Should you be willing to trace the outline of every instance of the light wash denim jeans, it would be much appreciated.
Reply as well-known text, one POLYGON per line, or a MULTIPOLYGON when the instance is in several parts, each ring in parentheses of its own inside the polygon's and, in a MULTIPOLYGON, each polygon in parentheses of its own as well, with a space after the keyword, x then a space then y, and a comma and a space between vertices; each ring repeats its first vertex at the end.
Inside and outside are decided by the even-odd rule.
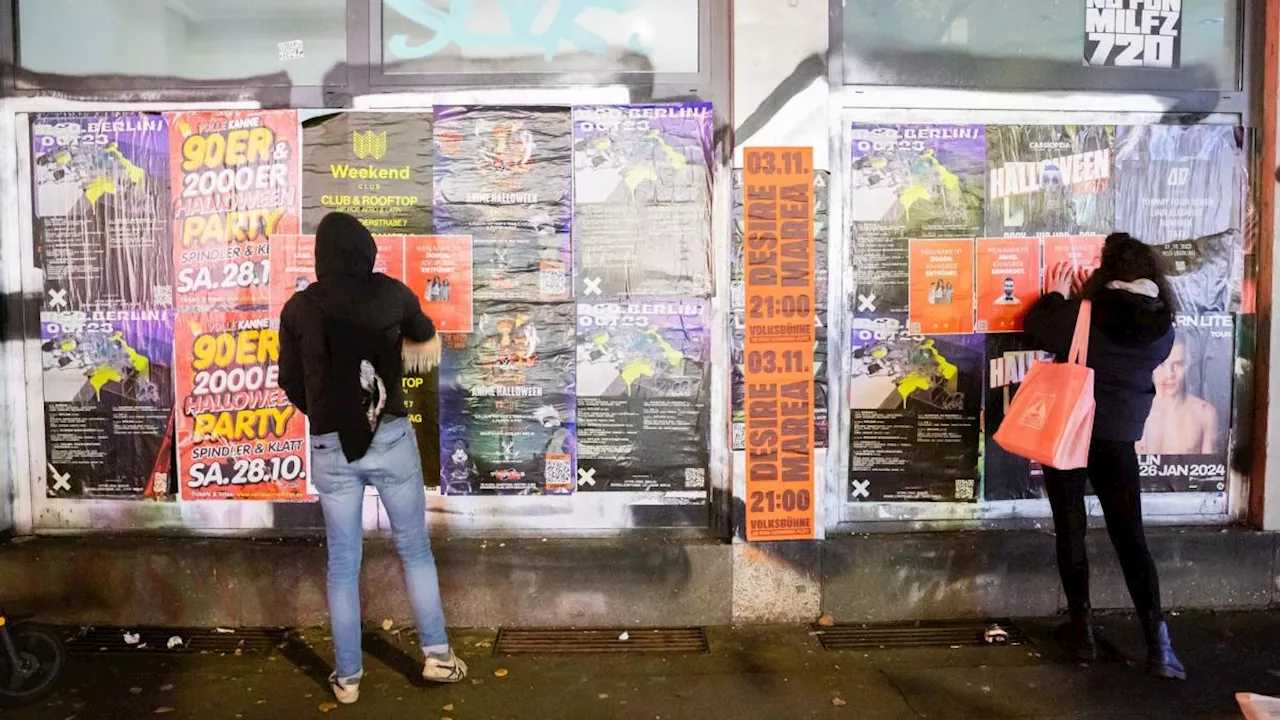
POLYGON ((423 651, 431 653, 447 652, 447 637, 436 568, 425 524, 425 491, 415 431, 406 417, 386 417, 376 432, 367 455, 351 464, 344 457, 337 432, 311 438, 311 473, 320 496, 328 542, 328 599, 336 656, 336 675, 345 684, 357 683, 363 674, 359 577, 362 558, 362 525, 365 488, 368 484, 376 488, 390 520, 395 544, 402 563, 423 651))

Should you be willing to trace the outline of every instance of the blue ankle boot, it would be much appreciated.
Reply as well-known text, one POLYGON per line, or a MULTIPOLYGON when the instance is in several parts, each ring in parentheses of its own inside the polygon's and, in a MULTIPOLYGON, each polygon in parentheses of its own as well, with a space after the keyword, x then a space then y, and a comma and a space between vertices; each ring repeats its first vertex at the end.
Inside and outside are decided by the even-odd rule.
POLYGON ((1171 645, 1167 623, 1161 620, 1149 637, 1148 662, 1148 670, 1151 675, 1156 677, 1180 680, 1186 680, 1186 670, 1176 655, 1171 645))

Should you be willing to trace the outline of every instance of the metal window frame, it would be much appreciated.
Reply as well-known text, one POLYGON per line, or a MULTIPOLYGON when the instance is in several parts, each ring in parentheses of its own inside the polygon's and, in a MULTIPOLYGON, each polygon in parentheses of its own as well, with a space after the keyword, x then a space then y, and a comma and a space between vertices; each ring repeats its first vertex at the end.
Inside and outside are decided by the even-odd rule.
MULTIPOLYGON (((367 4, 366 55, 369 65, 368 85, 373 92, 400 91, 410 86, 420 88, 482 86, 531 87, 562 86, 566 84, 563 73, 550 72, 490 73, 390 73, 384 71, 383 52, 383 0, 356 0, 367 4)), ((582 79, 569 81, 571 85, 601 85, 601 77, 608 77, 608 83, 641 90, 649 87, 654 97, 702 96, 713 87, 716 75, 716 64, 721 61, 717 52, 715 19, 722 4, 722 0, 692 0, 698 4, 698 71, 694 73, 634 72, 583 74, 582 79)))
MULTIPOLYGON (((1122 117, 1129 122, 1148 123, 1188 116, 1198 122, 1236 123, 1251 129, 1259 126, 1261 117, 1255 83, 1263 52, 1260 31, 1263 0, 1241 0, 1239 24, 1238 89, 1227 91, 1063 91, 1017 92, 971 89, 844 84, 843 0, 831 0, 829 7, 828 80, 832 95, 828 113, 832 187, 844 187, 847 171, 847 124, 851 114, 865 111, 869 121, 904 115, 939 118, 967 114, 979 116, 985 121, 1035 122, 1037 114, 1060 114, 1082 123, 1091 117, 1110 124, 1122 117)), ((1026 525, 1039 527, 1050 515, 1047 500, 1032 500, 966 503, 852 502, 848 500, 850 416, 844 367, 846 353, 832 352, 828 358, 832 392, 831 425, 833 457, 829 457, 823 520, 828 533, 972 530, 1026 525)), ((1144 496, 1145 516, 1151 524, 1226 524, 1244 517, 1248 480, 1232 472, 1226 497, 1202 493, 1161 493, 1144 496)), ((830 223, 842 231, 832 237, 832 308, 844 308, 853 286, 851 233, 846 223, 848 196, 841 192, 841 202, 832 202, 830 223)), ((832 335, 847 339, 850 328, 847 313, 833 313, 832 335)), ((1100 506, 1091 498, 1087 507, 1090 516, 1100 517, 1100 506)), ((1259 297, 1259 307, 1270 299, 1259 297)))
POLYGON ((0 0, 0 59, 5 75, 6 88, 12 95, 34 97, 48 96, 73 100, 137 102, 254 102, 264 107, 334 107, 344 99, 361 93, 364 64, 352 62, 352 51, 361 49, 359 43, 353 43, 353 37, 362 35, 365 0, 346 0, 347 59, 329 71, 324 85, 297 85, 285 78, 281 83, 271 79, 278 75, 285 75, 283 71, 269 75, 211 80, 193 80, 170 76, 62 75, 27 71, 20 67, 20 23, 19 0, 0 0), (328 83, 329 76, 337 79, 328 83))
MULTIPOLYGON (((874 85, 846 81, 843 25, 845 0, 831 0, 829 60, 829 79, 832 87, 858 88, 860 94, 911 97, 918 103, 923 99, 914 96, 924 89, 938 92, 951 91, 957 93, 1012 97, 1053 95, 1075 98, 1083 96, 1116 97, 1140 95, 1156 95, 1179 100, 1179 112, 1245 112, 1215 103, 1215 99, 1229 101, 1247 95, 1247 90, 1252 87, 1251 75, 1255 52, 1251 51, 1255 26, 1261 22, 1261 4, 1267 0, 1239 0, 1236 10, 1237 54, 1234 65, 1237 81, 1234 88, 1185 90, 1126 87, 1116 82, 1115 86, 1083 89, 1002 89, 878 84, 874 85)), ((1100 106, 1074 109, 1101 110, 1100 106)), ((983 109, 1001 109, 993 106, 989 108, 984 105, 983 109)))

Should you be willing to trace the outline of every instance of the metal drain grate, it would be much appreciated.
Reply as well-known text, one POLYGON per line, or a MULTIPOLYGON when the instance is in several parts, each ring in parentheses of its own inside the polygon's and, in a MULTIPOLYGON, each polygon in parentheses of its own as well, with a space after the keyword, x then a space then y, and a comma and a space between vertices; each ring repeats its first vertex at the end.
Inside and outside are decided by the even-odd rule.
POLYGON ((993 645, 985 640, 984 634, 989 627, 997 625, 1007 633, 1007 641, 1002 644, 1014 646, 1027 644, 1028 640, 1024 632, 1007 619, 981 621, 892 623, 873 625, 838 625, 831 627, 813 626, 825 650, 860 650, 883 649, 973 647, 993 645))
POLYGON ((269 655, 287 640, 287 631, 283 629, 261 628, 239 628, 231 632, 220 632, 206 628, 138 628, 134 629, 103 627, 93 627, 83 631, 68 642, 68 652, 83 654, 125 653, 230 654, 269 655), (138 634, 137 642, 132 644, 126 641, 126 634, 138 634), (169 640, 175 636, 183 642, 170 649, 169 640))
POLYGON ((495 646, 495 655, 523 655, 609 653, 709 653, 709 644, 703 627, 666 629, 626 629, 622 628, 578 630, 536 629, 500 629, 495 646))

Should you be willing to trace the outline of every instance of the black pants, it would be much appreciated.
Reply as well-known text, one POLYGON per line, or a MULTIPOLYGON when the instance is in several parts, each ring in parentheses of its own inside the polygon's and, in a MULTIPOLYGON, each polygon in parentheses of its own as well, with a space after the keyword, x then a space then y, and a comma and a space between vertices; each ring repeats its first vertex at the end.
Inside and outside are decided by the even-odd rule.
POLYGON ((1142 514, 1139 471, 1135 443, 1095 440, 1091 443, 1087 469, 1071 470, 1043 469, 1055 527, 1058 564, 1069 610, 1080 613, 1089 607, 1089 572, 1085 540, 1087 527, 1085 503, 1086 482, 1090 480, 1102 507, 1110 539, 1117 552, 1130 595, 1145 628, 1152 634, 1162 619, 1158 575, 1146 543, 1142 514))

